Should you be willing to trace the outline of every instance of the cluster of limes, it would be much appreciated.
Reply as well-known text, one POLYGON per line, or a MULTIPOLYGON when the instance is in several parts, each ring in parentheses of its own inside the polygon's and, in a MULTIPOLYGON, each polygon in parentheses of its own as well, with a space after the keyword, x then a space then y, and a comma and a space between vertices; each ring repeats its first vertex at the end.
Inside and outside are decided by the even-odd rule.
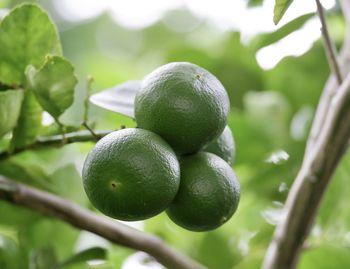
POLYGON ((84 164, 83 175, 84 188, 92 204, 103 213, 116 219, 132 221, 149 218, 165 210, 169 217, 177 224, 189 230, 200 231, 215 229, 227 221, 235 212, 239 203, 240 191, 239 183, 231 167, 234 155, 234 143, 231 131, 226 125, 230 106, 228 96, 224 88, 217 78, 199 66, 189 63, 181 62, 167 64, 155 70, 143 80, 142 86, 135 99, 135 117, 138 127, 119 130, 111 133, 100 140, 90 152, 84 164))

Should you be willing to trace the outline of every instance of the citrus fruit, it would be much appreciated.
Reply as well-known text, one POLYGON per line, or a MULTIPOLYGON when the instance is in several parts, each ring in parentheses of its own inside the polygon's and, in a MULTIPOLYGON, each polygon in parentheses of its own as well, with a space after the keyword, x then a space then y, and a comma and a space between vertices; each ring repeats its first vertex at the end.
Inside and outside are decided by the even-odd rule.
POLYGON ((211 142, 203 148, 203 151, 208 152, 215 154, 223 159, 231 165, 234 163, 235 153, 235 144, 233 136, 231 130, 227 125, 224 130, 220 136, 216 139, 211 142))
POLYGON ((92 204, 104 214, 117 219, 126 220, 139 220, 148 218, 157 214, 164 210, 174 198, 178 190, 179 186, 180 174, 179 163, 173 150, 161 137, 156 134, 146 130, 131 128, 111 133, 101 139, 90 152, 84 163, 83 172, 83 182, 86 193, 92 204))
POLYGON ((140 89, 135 98, 135 116, 138 127, 152 131, 163 137, 173 148, 179 154, 186 154, 193 153, 199 150, 207 143, 219 136, 225 127, 230 105, 227 93, 223 86, 216 77, 204 69, 194 64, 183 62, 176 62, 167 64, 158 68, 147 76, 143 81, 140 89))
POLYGON ((180 226, 189 230, 196 231, 205 231, 214 229, 222 225, 233 215, 237 208, 240 197, 240 186, 235 174, 230 166, 221 158, 211 153, 201 152, 197 154, 186 157, 180 160, 181 175, 180 188, 175 198, 168 208, 167 213, 171 220, 180 226))

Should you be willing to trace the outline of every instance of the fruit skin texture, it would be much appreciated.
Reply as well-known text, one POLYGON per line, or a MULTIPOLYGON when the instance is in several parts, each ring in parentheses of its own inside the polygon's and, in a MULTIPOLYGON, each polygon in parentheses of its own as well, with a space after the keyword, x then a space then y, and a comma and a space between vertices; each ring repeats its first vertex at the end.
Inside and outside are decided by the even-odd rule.
POLYGON ((201 149, 204 145, 219 136, 225 127, 230 105, 227 93, 223 86, 217 78, 204 69, 194 64, 183 62, 177 62, 164 65, 158 68, 143 79, 140 91, 137 94, 135 100, 135 116, 137 124, 141 128, 153 131, 163 137, 173 148, 179 155, 194 153, 201 149))
POLYGON ((228 164, 232 165, 234 163, 235 159, 235 150, 236 152, 235 142, 232 133, 231 129, 227 125, 224 130, 220 136, 216 139, 210 143, 206 145, 203 149, 203 151, 212 153, 220 157, 225 160, 228 164))
POLYGON ((239 203, 240 195, 240 186, 235 174, 230 166, 221 158, 213 154, 204 152, 198 154, 186 157, 180 161, 181 173, 181 181, 179 190, 174 200, 168 209, 167 213, 171 220, 183 228, 193 231, 206 231, 214 229, 220 226, 230 219, 236 210, 239 203))
POLYGON ((90 152, 84 164, 83 171, 83 182, 86 193, 92 204, 104 214, 116 219, 125 220, 142 220, 153 216, 161 212, 166 209, 177 193, 179 186, 180 174, 179 163, 174 152, 168 144, 158 135, 146 130, 131 128, 111 133, 101 139, 90 152))

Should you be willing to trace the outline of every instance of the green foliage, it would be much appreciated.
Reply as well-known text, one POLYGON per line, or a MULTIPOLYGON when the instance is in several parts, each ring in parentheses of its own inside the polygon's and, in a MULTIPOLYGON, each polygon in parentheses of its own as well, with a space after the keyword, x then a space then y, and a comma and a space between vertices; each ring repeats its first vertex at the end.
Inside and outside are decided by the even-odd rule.
POLYGON ((313 249, 306 251, 301 260, 300 264, 298 268, 303 269, 315 268, 322 269, 326 269, 331 268, 338 269, 347 268, 350 263, 350 258, 348 254, 348 249, 343 247, 335 246, 324 246, 320 247, 317 247, 313 249))
POLYGON ((53 248, 51 247, 43 247, 39 249, 32 252, 31 255, 29 263, 31 267, 39 269, 42 269, 53 268, 57 262, 57 259, 53 248))
POLYGON ((197 259, 209 268, 213 269, 230 268, 239 263, 242 257, 239 251, 236 246, 237 242, 232 242, 228 241, 222 233, 215 232, 211 232, 204 235, 199 244, 198 250, 197 259), (221 246, 217 248, 213 248, 213 246, 221 246))
POLYGON ((61 50, 56 29, 46 13, 36 5, 26 4, 14 8, 0 23, 0 50, 7 53, 0 53, 0 82, 9 85, 22 85, 25 81, 24 71, 27 65, 31 64, 37 67, 41 65, 47 53, 60 54, 61 50))
POLYGON ((47 185, 48 174, 43 168, 38 165, 34 164, 24 163, 15 158, 5 161, 0 164, 0 172, 1 174, 10 178, 14 178, 18 181, 27 182, 25 183, 29 182, 33 185, 45 189, 49 188, 48 183, 47 185))
POLYGON ((32 65, 28 66, 26 73, 27 78, 30 89, 34 92, 38 101, 43 108, 48 112, 58 121, 58 117, 73 103, 74 91, 75 86, 77 83, 77 79, 74 74, 73 66, 68 61, 61 57, 57 56, 47 56, 44 65, 38 70, 32 65))
POLYGON ((248 0, 248 5, 251 6, 257 6, 262 4, 263 0, 248 0))
POLYGON ((312 13, 309 13, 301 16, 287 23, 277 30, 270 33, 266 33, 259 35, 254 38, 256 39, 252 41, 252 45, 255 49, 259 49, 266 46, 270 45, 282 39, 291 33, 299 29, 316 14, 312 13))
MULTIPOLYGON (((94 77, 93 92, 87 118, 94 129, 117 129, 121 126, 134 127, 133 114, 133 99, 140 83, 124 81, 138 81, 156 67, 171 61, 189 61, 204 67, 217 76, 229 93, 231 104, 229 123, 235 137, 237 152, 234 168, 240 180, 243 195, 236 216, 216 231, 209 233, 193 233, 177 227, 162 214, 141 223, 132 224, 149 233, 157 235, 177 249, 202 262, 210 268, 231 269, 259 269, 271 237, 283 203, 300 166, 310 125, 320 94, 328 76, 329 70, 321 42, 316 42, 305 54, 295 57, 287 57, 271 70, 263 70, 256 61, 256 54, 259 49, 273 44, 299 29, 315 15, 307 14, 295 19, 273 32, 260 34, 242 44, 240 32, 223 32, 193 15, 192 19, 197 25, 191 32, 176 32, 167 26, 167 17, 144 29, 128 29, 116 24, 107 13, 79 24, 63 21, 54 6, 39 0, 59 22, 60 38, 54 24, 45 11, 34 4, 23 4, 14 8, 0 23, 0 148, 10 152, 29 145, 42 136, 60 135, 62 130, 57 122, 43 127, 42 112, 47 111, 62 124, 71 124, 75 126, 64 126, 66 130, 79 130, 85 112, 84 101, 86 94, 85 80, 88 74, 94 77), (288 155, 287 159, 273 159, 282 151, 288 155), (61 40, 65 57, 61 57, 61 40)), ((109 244, 97 237, 86 239, 85 234, 62 222, 0 200, 0 269, 24 269, 55 268, 69 269, 122 268, 124 261, 132 254, 131 250, 109 244), (95 267, 86 262, 97 258, 104 260, 105 264, 95 267)), ((0 174, 10 178, 59 195, 87 208, 92 208, 83 191, 81 181, 81 165, 93 143, 77 143, 64 147, 35 148, 0 161, 0 174)), ((300 268, 350 268, 350 261, 347 254, 349 245, 350 213, 348 207, 350 154, 347 154, 338 168, 327 192, 311 236, 308 241, 309 249, 304 252, 301 258, 300 268)), ((327 18, 337 45, 343 40, 345 26, 343 19, 337 11, 327 18)), ((279 21, 292 1, 276 0, 275 23, 279 21)), ((22 0, 0 0, 0 8, 14 6, 22 0)), ((249 5, 261 5, 261 0, 250 0, 249 5)))
POLYGON ((20 115, 18 120, 16 128, 14 130, 12 139, 11 144, 12 149, 23 147, 34 142, 37 136, 40 131, 41 126, 42 110, 35 97, 32 91, 26 91, 24 95, 24 100, 22 104, 20 115))
POLYGON ((87 261, 96 260, 105 260, 107 255, 106 250, 106 249, 99 247, 94 247, 82 251, 78 253, 77 253, 64 261, 54 268, 57 269, 76 264, 82 263, 87 261))
POLYGON ((21 105, 23 98, 23 90, 7 90, 5 91, 0 91, 0 137, 13 129, 17 122, 20 113, 21 105))
MULTIPOLYGON (((21 227, 18 239, 21 245, 27 253, 34 253, 34 257, 28 257, 31 259, 38 260, 42 259, 51 265, 55 265, 59 260, 63 260, 70 256, 73 251, 75 242, 77 241, 80 232, 62 221, 46 218, 37 218, 28 223, 24 226, 21 227), (45 256, 49 255, 53 258, 46 260, 45 256)), ((50 266, 45 267, 50 269, 50 266)))
POLYGON ((129 81, 117 86, 110 89, 107 89, 101 92, 94 94, 90 97, 90 101, 94 104, 100 107, 134 118, 134 101, 136 94, 139 90, 141 86, 141 81, 129 81))
POLYGON ((0 248, 0 264, 1 268, 7 269, 14 268, 19 268, 18 265, 18 261, 16 261, 16 258, 18 254, 18 246, 14 241, 14 240, 5 236, 0 236, 0 243, 1 241, 0 248))
POLYGON ((279 24, 278 23, 282 18, 285 13, 290 5, 293 1, 294 0, 275 0, 274 15, 274 16, 273 20, 275 24, 279 24))

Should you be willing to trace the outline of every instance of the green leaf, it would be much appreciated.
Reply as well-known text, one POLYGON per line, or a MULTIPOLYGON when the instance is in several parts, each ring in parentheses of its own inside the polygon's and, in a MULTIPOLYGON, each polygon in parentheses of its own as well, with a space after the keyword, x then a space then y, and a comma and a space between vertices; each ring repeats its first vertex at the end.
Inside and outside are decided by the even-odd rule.
POLYGON ((42 269, 54 268, 55 264, 56 266, 57 260, 55 250, 52 246, 46 246, 36 250, 32 251, 30 258, 30 263, 29 268, 42 269))
POLYGON ((21 208, 12 204, 4 202, 0 202, 0 212, 1 216, 6 216, 6 218, 0 218, 0 227, 10 227, 15 230, 16 229, 33 221, 38 221, 42 215, 39 213, 33 212, 32 210, 25 208, 21 208))
POLYGON ((303 15, 289 22, 277 30, 270 33, 266 33, 259 35, 253 40, 252 45, 254 48, 256 50, 274 43, 282 39, 291 33, 297 30, 303 26, 307 21, 315 15, 315 13, 309 13, 304 15, 303 15))
POLYGON ((23 147, 34 142, 41 128, 42 109, 36 100, 34 95, 31 91, 26 91, 24 95, 24 100, 22 106, 20 115, 17 124, 16 128, 14 130, 12 139, 11 144, 11 149, 23 147))
POLYGON ((61 263, 57 266, 54 268, 57 269, 61 268, 64 266, 66 266, 84 262, 94 260, 102 260, 106 259, 107 253, 106 249, 99 247, 94 247, 82 251, 78 253, 77 253, 61 263))
POLYGON ((260 6, 263 4, 263 0, 248 0, 248 5, 249 7, 260 6))
MULTIPOLYGON (((79 235, 79 230, 75 229, 70 225, 57 219, 42 216, 37 218, 30 222, 25 223, 20 227, 19 232, 20 235, 19 240, 20 245, 35 256, 40 253, 34 253, 47 248, 52 248, 51 256, 48 251, 47 255, 50 256, 53 261, 55 255, 58 258, 66 257, 70 256, 73 251, 79 235)), ((41 267, 47 269, 52 269, 58 262, 57 260, 52 266, 41 267)), ((40 261, 46 257, 40 257, 40 259, 35 259, 31 261, 40 261)))
POLYGON ((278 23, 282 18, 285 13, 292 2, 294 0, 275 0, 274 15, 274 16, 273 20, 275 24, 279 24, 278 23))
MULTIPOLYGON (((3 9, 7 8, 9 4, 9 1, 11 0, 0 0, 0 8, 3 9)), ((1 19, 1 14, 0 16, 0 21, 1 19)))
POLYGON ((52 189, 48 180, 48 176, 46 172, 43 168, 38 165, 22 162, 15 158, 11 158, 0 163, 0 174, 11 179, 28 184, 28 183, 36 187, 47 190, 52 191, 52 189))
POLYGON ((38 70, 32 65, 28 66, 26 73, 27 79, 30 89, 32 89, 40 105, 58 121, 58 117, 73 103, 74 95, 74 90, 77 83, 77 79, 74 73, 74 68, 68 60, 58 56, 47 56, 46 60, 43 66, 38 70))
POLYGON ((242 258, 237 247, 233 244, 229 242, 233 240, 228 238, 220 232, 216 231, 214 232, 206 233, 203 237, 197 249, 198 253, 197 259, 202 263, 210 268, 214 269, 227 268, 233 268, 242 258), (216 247, 220 245, 220 248, 216 247))
MULTIPOLYGON (((83 195, 84 193, 83 185, 81 183, 81 176, 77 169, 72 162, 64 165, 55 170, 52 175, 50 175, 49 181, 53 191, 62 197, 74 202, 82 206, 87 206, 88 202, 86 195, 83 195), (69 188, 66 187, 69 186, 69 188)), ((77 155, 74 156, 77 158, 77 155)))
POLYGON ((20 268, 19 264, 20 264, 18 245, 16 244, 14 240, 6 236, 0 234, 0 243, 1 241, 0 248, 0 268, 11 268, 15 269, 20 268))
POLYGON ((61 49, 59 39, 56 28, 46 13, 36 5, 32 4, 24 4, 13 9, 0 23, 0 82, 9 85, 18 85, 25 82, 24 72, 27 65, 31 64, 37 67, 41 65, 48 53, 61 55, 61 49))
POLYGON ((141 81, 128 81, 122 84, 95 94, 90 97, 90 101, 94 104, 100 107, 122 114, 134 118, 134 102, 135 96, 141 86, 141 81))
POLYGON ((304 252, 300 260, 300 263, 298 267, 300 269, 316 268, 319 269, 329 269, 327 268, 337 269, 350 268, 350 262, 349 249, 338 245, 328 245, 322 245, 318 247, 312 248, 308 251, 304 252))
POLYGON ((0 91, 0 137, 12 130, 15 126, 17 122, 18 118, 20 114, 21 106, 24 94, 23 90, 8 90, 6 91, 0 91))

